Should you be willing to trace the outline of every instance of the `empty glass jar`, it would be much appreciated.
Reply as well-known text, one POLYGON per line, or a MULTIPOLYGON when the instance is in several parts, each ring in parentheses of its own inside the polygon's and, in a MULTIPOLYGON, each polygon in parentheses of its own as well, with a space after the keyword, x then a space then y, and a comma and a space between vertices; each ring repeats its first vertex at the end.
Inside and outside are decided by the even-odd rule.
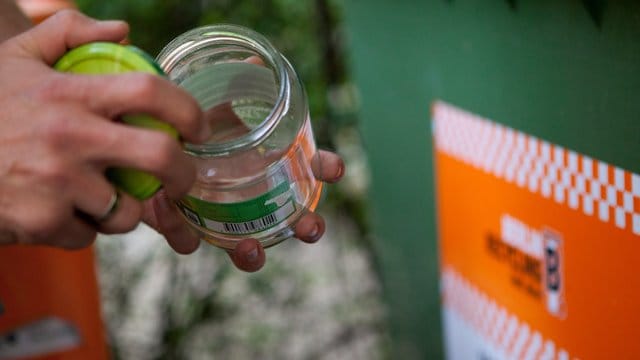
POLYGON ((213 129, 213 135, 204 145, 185 144, 185 151, 192 156, 198 170, 196 183, 188 195, 177 203, 186 219, 207 242, 232 250, 240 239, 255 238, 267 248, 293 235, 293 227, 302 214, 315 209, 321 195, 322 183, 314 178, 320 167, 310 121, 308 105, 303 87, 290 63, 261 35, 249 29, 233 25, 215 25, 194 29, 178 37, 165 47, 157 57, 157 61, 172 81, 189 92, 197 99, 213 129))

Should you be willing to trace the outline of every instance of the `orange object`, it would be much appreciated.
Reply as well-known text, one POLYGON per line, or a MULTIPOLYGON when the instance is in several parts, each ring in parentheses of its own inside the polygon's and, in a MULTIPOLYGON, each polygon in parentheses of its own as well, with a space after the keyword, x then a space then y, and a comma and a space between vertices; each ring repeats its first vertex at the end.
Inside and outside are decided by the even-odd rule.
POLYGON ((0 247, 0 301, 2 309, 0 315, 0 358, 23 359, 108 359, 104 331, 102 323, 95 269, 95 258, 92 248, 76 251, 68 251, 46 247, 13 245, 0 247))
POLYGON ((438 225, 441 259, 441 282, 446 348, 450 359, 486 358, 495 359, 622 359, 640 355, 637 326, 640 321, 640 281, 636 275, 637 255, 640 251, 640 176, 487 120, 442 102, 436 102, 433 107, 438 225))
MULTIPOLYGON (((0 359, 29 359, 33 360, 78 359, 108 359, 108 353, 99 300, 99 292, 95 269, 95 258, 93 248, 76 251, 68 251, 47 247, 10 245, 12 246, 0 246, 0 359)), ((23 0, 17 2, 21 8, 36 23, 62 9, 75 7, 71 1, 55 0, 23 0)))
POLYGON ((63 9, 75 9, 76 7, 73 1, 63 0, 18 0, 17 3, 21 10, 36 24, 41 22, 48 17, 63 9))

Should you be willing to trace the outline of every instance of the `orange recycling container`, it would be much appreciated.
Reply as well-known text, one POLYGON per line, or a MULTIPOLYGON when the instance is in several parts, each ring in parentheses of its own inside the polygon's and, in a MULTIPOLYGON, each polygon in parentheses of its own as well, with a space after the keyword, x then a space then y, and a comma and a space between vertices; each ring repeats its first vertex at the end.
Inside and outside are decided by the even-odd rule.
MULTIPOLYGON (((93 247, 81 250, 72 251, 40 246, 10 245, 0 247, 0 359, 52 360, 57 359, 108 359, 109 355, 106 340, 106 336, 102 320, 96 272, 96 261, 93 247)), ((37 24, 57 11, 68 8, 75 8, 74 2, 62 0, 21 0, 17 4, 37 24)))

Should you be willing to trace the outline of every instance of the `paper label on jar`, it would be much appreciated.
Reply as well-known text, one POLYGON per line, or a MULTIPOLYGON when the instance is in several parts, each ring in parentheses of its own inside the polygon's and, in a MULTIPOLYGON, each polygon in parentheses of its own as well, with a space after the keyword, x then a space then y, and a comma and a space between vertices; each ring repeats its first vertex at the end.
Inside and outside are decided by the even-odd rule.
POLYGON ((296 211, 296 207, 293 193, 288 182, 284 182, 273 189, 253 199, 241 202, 231 203, 222 203, 210 202, 188 196, 177 204, 190 222, 215 232, 232 235, 247 235, 257 233, 272 228, 283 222, 296 211))

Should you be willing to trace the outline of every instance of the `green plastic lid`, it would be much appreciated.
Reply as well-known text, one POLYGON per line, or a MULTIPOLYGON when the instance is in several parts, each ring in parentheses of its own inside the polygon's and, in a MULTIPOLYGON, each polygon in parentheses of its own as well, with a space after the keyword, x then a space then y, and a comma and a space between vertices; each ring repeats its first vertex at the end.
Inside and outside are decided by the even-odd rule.
MULTIPOLYGON (((144 72, 164 76, 164 73, 151 57, 136 47, 104 42, 96 42, 80 46, 70 51, 57 61, 54 67, 57 71, 79 74, 116 74, 130 72, 144 72)), ((141 200, 151 197, 161 186, 160 180, 150 174, 135 169, 111 168, 107 170, 107 178, 120 189, 141 200)), ((160 121, 150 116, 141 114, 123 116, 122 121, 128 124, 163 131, 178 139, 180 135, 175 128, 165 122, 160 121)))

